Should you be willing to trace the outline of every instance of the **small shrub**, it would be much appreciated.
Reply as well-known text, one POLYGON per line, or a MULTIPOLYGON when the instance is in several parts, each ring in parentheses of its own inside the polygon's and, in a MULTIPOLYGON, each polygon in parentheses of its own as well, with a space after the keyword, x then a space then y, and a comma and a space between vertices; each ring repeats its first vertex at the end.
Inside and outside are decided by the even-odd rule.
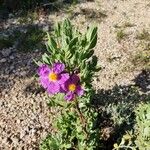
POLYGON ((124 150, 128 149, 135 150, 149 150, 150 148, 150 103, 143 104, 143 103, 139 105, 135 111, 136 119, 135 117, 136 123, 133 130, 124 135, 120 143, 120 144, 115 143, 114 146, 114 150, 124 150))
POLYGON ((94 54, 93 48, 95 47, 97 40, 97 27, 90 27, 85 34, 80 33, 71 23, 67 18, 64 22, 60 22, 56 24, 52 37, 48 33, 48 39, 47 46, 48 54, 45 53, 42 57, 42 61, 37 63, 40 65, 38 71, 40 83, 51 96, 49 103, 49 106, 55 108, 59 110, 54 119, 53 126, 56 132, 53 132, 41 143, 40 148, 42 150, 47 150, 50 148, 51 150, 60 149, 75 149, 82 150, 86 149, 89 150, 93 149, 100 148, 100 132, 96 124, 97 112, 92 106, 90 102, 93 96, 94 92, 92 84, 94 73, 100 69, 97 66, 97 58, 94 54))
POLYGON ((140 104, 137 109, 136 112, 136 121, 137 123, 135 129, 136 127, 135 132, 137 136, 135 142, 136 145, 139 149, 148 150, 150 149, 150 103, 146 103, 148 104, 140 104))

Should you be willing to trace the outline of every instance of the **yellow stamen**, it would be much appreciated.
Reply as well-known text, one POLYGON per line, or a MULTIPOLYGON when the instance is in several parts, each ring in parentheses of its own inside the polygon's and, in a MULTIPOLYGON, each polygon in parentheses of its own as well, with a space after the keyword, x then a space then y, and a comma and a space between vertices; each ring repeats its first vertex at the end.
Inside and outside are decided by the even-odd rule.
POLYGON ((48 76, 50 81, 56 81, 58 79, 58 75, 52 72, 53 73, 48 74, 50 75, 48 76))
POLYGON ((76 85, 74 84, 70 84, 68 88, 69 88, 69 91, 75 91, 76 89, 76 85))

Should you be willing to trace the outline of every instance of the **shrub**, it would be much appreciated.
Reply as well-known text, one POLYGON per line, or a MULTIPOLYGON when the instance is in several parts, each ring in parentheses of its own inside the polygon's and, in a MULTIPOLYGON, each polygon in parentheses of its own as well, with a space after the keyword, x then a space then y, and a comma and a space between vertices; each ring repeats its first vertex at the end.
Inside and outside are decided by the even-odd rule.
POLYGON ((115 143, 114 146, 114 150, 122 150, 126 149, 137 150, 149 150, 150 148, 150 103, 143 104, 143 103, 139 105, 135 111, 136 119, 136 123, 133 130, 124 135, 120 143, 120 144, 115 143))
POLYGON ((82 150, 86 149, 89 150, 93 149, 100 148, 100 134, 99 130, 96 125, 97 112, 92 106, 90 102, 94 92, 92 85, 93 77, 96 71, 101 70, 97 66, 97 58, 94 54, 93 48, 95 47, 97 40, 97 27, 90 27, 85 34, 80 33, 71 23, 67 18, 64 22, 57 23, 54 29, 53 36, 47 35, 48 39, 47 46, 48 54, 45 53, 42 57, 42 61, 38 63, 39 67, 38 72, 39 76, 39 80, 41 84, 47 91, 51 96, 49 103, 49 106, 55 108, 60 111, 56 115, 53 123, 54 131, 41 143, 40 148, 41 150, 45 150, 52 149, 50 150, 61 149, 75 149, 82 150))

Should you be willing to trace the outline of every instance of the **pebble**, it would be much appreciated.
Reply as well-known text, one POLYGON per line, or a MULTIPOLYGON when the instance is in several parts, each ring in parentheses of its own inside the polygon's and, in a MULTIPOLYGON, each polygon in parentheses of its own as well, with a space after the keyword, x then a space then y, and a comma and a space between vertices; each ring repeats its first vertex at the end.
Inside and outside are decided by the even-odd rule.
POLYGON ((12 71, 15 67, 14 66, 10 66, 10 71, 12 71))
POLYGON ((20 133, 20 139, 21 139, 26 135, 26 131, 22 130, 20 133))
POLYGON ((20 124, 20 120, 18 118, 16 122, 18 124, 20 124))
POLYGON ((23 71, 19 73, 20 76, 24 76, 28 73, 25 71, 23 71))
POLYGON ((8 57, 12 60, 16 57, 13 56, 8 57))
POLYGON ((15 146, 16 144, 17 146, 19 139, 17 137, 13 137, 15 138, 12 138, 12 140, 15 146))
POLYGON ((12 52, 12 50, 10 49, 3 49, 1 52, 4 57, 6 57, 10 56, 10 55, 12 52))
POLYGON ((5 58, 2 58, 0 61, 0 63, 3 63, 7 61, 5 58))

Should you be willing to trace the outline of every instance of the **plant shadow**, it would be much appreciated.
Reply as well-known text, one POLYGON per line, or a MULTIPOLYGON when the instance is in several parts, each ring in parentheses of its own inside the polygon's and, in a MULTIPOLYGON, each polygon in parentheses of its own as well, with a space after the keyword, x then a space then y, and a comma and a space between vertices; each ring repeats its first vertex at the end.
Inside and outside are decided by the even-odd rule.
POLYGON ((77 0, 44 0, 39 0, 31 1, 29 0, 28 2, 26 1, 22 1, 16 0, 15 2, 11 2, 13 1, 11 0, 7 1, 4 1, 0 2, 0 18, 1 22, 6 20, 9 19, 9 15, 15 13, 16 18, 21 17, 28 13, 29 12, 36 12, 40 15, 41 14, 45 14, 43 15, 54 13, 63 11, 64 9, 68 9, 70 6, 75 5, 80 2, 77 0))
POLYGON ((135 114, 134 112, 137 105, 142 102, 143 103, 150 102, 150 93, 149 95, 150 90, 147 88, 150 84, 149 83, 149 71, 145 70, 144 70, 134 79, 135 83, 134 85, 122 86, 115 86, 111 89, 110 90, 106 90, 102 89, 97 91, 96 95, 94 95, 94 97, 91 102, 94 108, 95 107, 99 114, 97 120, 97 127, 100 129, 102 137, 101 141, 103 144, 103 149, 105 150, 109 150, 113 149, 113 144, 117 142, 119 140, 121 140, 122 136, 128 131, 129 131, 133 130, 135 123, 135 114), (140 83, 136 81, 141 81, 142 79, 142 84, 137 84, 140 83))
POLYGON ((138 77, 134 80, 136 85, 136 86, 140 87, 141 91, 145 93, 148 92, 149 94, 150 90, 150 70, 142 70, 142 73, 138 75, 138 77))

